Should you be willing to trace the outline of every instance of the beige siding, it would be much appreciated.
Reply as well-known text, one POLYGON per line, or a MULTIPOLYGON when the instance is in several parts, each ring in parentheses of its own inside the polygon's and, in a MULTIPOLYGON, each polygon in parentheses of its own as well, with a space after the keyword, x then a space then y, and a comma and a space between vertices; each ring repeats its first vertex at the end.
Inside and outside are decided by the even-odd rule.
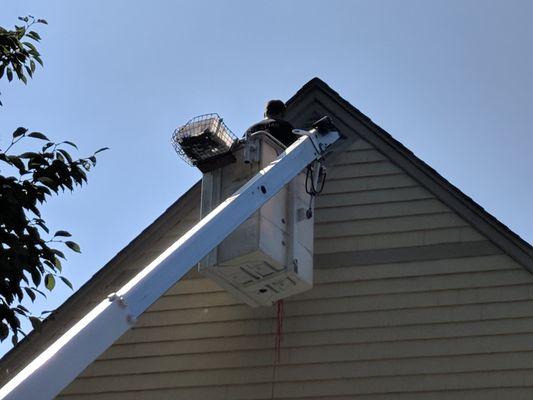
POLYGON ((375 400, 408 399, 532 399, 533 393, 533 276, 490 243, 450 209, 364 141, 357 141, 350 150, 342 154, 330 170, 325 192, 317 202, 315 236, 316 269, 315 286, 312 290, 285 301, 284 334, 280 362, 274 367, 275 308, 251 309, 208 280, 193 273, 176 285, 141 317, 137 326, 110 348, 64 391, 60 398, 76 400, 145 399, 361 399, 375 400))

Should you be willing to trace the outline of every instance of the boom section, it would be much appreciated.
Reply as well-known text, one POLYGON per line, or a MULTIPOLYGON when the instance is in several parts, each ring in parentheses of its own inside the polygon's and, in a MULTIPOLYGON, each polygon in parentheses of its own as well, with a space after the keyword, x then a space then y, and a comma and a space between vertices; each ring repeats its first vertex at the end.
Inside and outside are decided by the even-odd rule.
POLYGON ((91 363, 122 335, 133 326, 137 318, 215 247, 312 162, 321 159, 331 150, 331 146, 341 137, 337 130, 321 133, 316 130, 298 132, 303 135, 276 159, 258 173, 236 192, 218 206, 116 292, 109 295, 0 389, 0 399, 11 400, 38 400, 53 399, 91 363))

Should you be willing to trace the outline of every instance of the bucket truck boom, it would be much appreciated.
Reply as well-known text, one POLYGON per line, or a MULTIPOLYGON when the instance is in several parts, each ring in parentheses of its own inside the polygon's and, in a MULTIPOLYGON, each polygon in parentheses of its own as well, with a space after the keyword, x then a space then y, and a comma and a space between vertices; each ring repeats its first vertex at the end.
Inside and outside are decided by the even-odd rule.
POLYGON ((11 400, 52 399, 135 323, 136 319, 206 255, 306 167, 316 161, 321 161, 341 136, 328 119, 323 118, 309 131, 298 131, 301 137, 289 147, 275 160, 260 171, 242 187, 218 206, 121 288, 104 299, 0 389, 0 399, 11 400))

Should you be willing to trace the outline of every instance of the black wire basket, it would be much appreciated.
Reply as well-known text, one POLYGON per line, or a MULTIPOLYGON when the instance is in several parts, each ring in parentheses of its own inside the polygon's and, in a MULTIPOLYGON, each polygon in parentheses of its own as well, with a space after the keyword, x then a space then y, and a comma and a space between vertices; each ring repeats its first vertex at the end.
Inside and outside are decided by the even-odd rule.
POLYGON ((198 167, 203 172, 214 169, 213 166, 218 164, 217 161, 226 158, 237 139, 235 135, 229 129, 218 114, 213 113, 199 116, 192 119, 182 126, 174 131, 172 138, 172 143, 174 148, 177 153, 184 161, 190 165, 198 167))

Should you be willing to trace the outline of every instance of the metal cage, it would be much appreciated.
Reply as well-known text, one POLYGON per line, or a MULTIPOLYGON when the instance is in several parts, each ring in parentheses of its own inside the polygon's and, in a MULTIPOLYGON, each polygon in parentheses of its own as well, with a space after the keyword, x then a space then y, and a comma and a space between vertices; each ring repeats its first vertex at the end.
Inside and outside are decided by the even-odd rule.
POLYGON ((199 116, 189 120, 186 124, 175 130, 172 136, 172 143, 175 150, 180 157, 190 165, 201 167, 201 165, 227 154, 237 139, 225 124, 220 116, 214 113, 199 116))

